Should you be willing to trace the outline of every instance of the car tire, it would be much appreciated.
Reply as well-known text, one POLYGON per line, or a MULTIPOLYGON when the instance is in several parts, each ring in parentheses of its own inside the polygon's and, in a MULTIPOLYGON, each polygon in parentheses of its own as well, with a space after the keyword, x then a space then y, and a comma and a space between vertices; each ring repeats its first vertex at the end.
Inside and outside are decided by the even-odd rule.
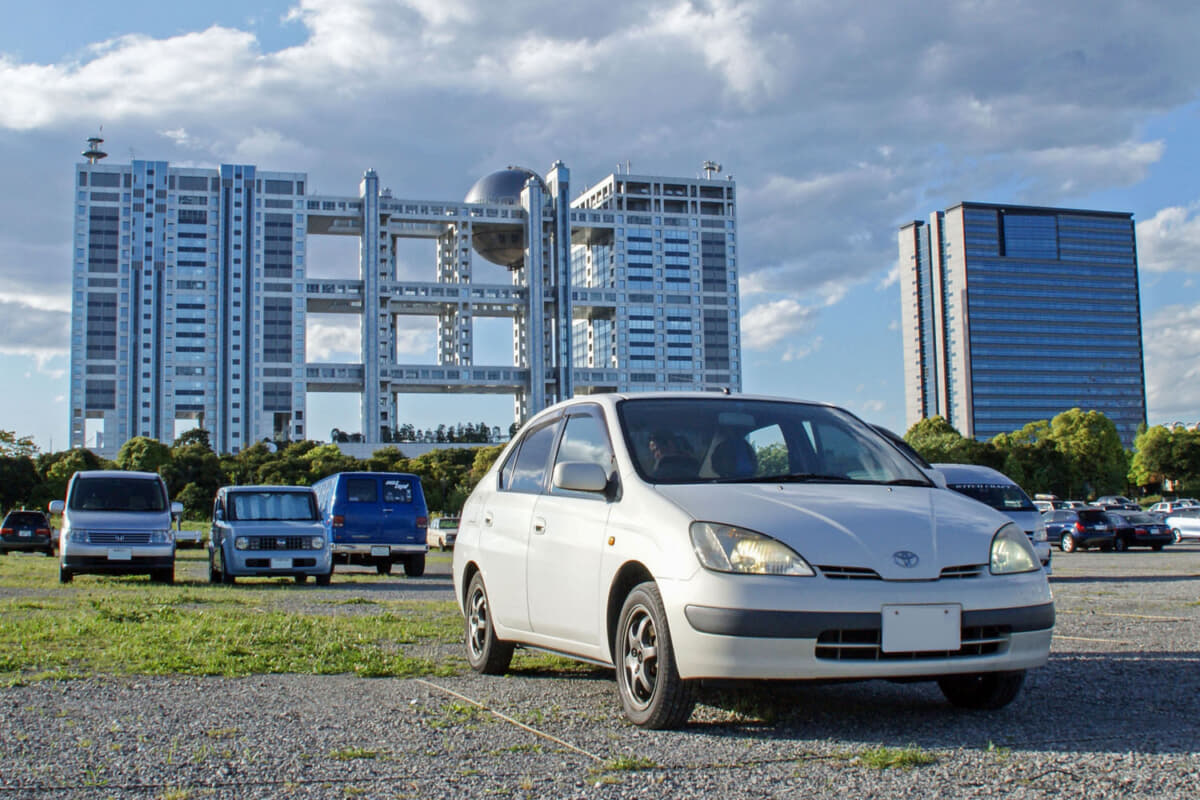
POLYGON ((1128 544, 1124 538, 1125 537, 1118 537, 1114 539, 1113 545, 1113 549, 1118 552, 1126 552, 1128 549, 1128 544))
POLYGON ((664 729, 682 727, 690 717, 695 704, 694 684, 680 678, 676 667, 671 639, 660 592, 654 582, 645 582, 635 587, 625 599, 618 621, 614 654, 617 670, 618 690, 626 716, 637 725, 651 729, 664 729))
POLYGON ((422 554, 409 556, 404 560, 404 570, 407 577, 422 577, 425 571, 426 557, 422 552, 422 554))
POLYGON ((293 576, 294 583, 298 585, 305 584, 308 579, 308 574, 298 574, 293 576))
POLYGON ((997 710, 1009 704, 1017 695, 1021 688, 1026 674, 1024 670, 1010 672, 997 672, 974 674, 945 676, 938 679, 939 687, 948 701, 955 707, 976 710, 997 710))
POLYGON ((164 584, 174 584, 174 566, 167 568, 152 570, 149 576, 152 582, 164 584))
POLYGON ((497 639, 494 627, 489 600, 481 573, 475 573, 469 584, 466 597, 465 633, 464 638, 467 660, 472 669, 477 673, 491 675, 503 674, 508 668, 514 652, 514 644, 497 639))
POLYGON ((1153 552, 1161 552, 1164 548, 1164 544, 1155 544, 1150 547, 1153 552))
POLYGON ((54 547, 51 545, 46 548, 43 552, 48 557, 55 557, 55 552, 54 547))
POLYGON ((1181 541, 1182 537, 1180 532, 1177 528, 1172 530, 1173 538, 1173 543, 1178 545, 1181 541))
POLYGON ((1064 532, 1061 536, 1059 544, 1062 552, 1067 553, 1074 552, 1077 547, 1076 539, 1069 533, 1064 532))
POLYGON ((71 583, 74 576, 72 571, 67 568, 60 562, 59 571, 59 582, 63 584, 71 583))
POLYGON ((220 573, 221 579, 221 583, 225 585, 234 585, 236 582, 236 577, 231 574, 226 563, 223 550, 220 550, 221 568, 220 573))
POLYGON ((215 563, 216 557, 214 551, 210 551, 208 561, 208 582, 211 584, 218 584, 222 582, 222 575, 221 571, 217 569, 215 563))
POLYGON ((390 560, 383 561, 377 561, 375 565, 378 575, 390 575, 392 568, 392 564, 390 560))
POLYGON ((331 563, 329 572, 324 574, 318 574, 315 578, 316 585, 321 586, 326 586, 330 585, 333 572, 333 567, 331 563))

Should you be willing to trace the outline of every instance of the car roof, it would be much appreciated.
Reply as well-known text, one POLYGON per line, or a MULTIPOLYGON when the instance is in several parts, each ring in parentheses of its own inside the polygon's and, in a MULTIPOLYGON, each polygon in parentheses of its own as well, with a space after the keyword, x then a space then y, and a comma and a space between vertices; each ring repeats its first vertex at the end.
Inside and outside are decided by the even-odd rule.
POLYGON ((146 479, 161 479, 160 475, 154 472, 140 471, 116 470, 81 470, 74 473, 71 479, 80 478, 88 479, 95 478, 130 477, 146 479))
POLYGON ((948 483, 956 483, 986 481, 993 483, 1005 485, 1017 485, 1014 481, 1002 473, 990 467, 979 465, 948 463, 936 463, 932 466, 942 472, 948 483))
POLYGON ((692 399, 715 400, 742 400, 789 403, 832 408, 842 408, 828 402, 814 401, 782 396, 704 391, 648 391, 644 392, 613 392, 579 395, 559 402, 547 408, 530 418, 530 422, 555 414, 566 408, 589 403, 603 405, 610 408, 621 402, 661 401, 666 400, 671 401, 692 399))

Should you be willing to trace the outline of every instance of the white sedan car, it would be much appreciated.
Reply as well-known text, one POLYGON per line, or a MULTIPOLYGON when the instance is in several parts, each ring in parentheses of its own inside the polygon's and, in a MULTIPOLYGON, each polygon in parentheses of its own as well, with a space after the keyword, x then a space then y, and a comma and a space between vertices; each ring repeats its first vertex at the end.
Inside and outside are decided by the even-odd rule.
POLYGON ((836 407, 778 399, 707 393, 581 395, 530 418, 475 489, 463 508, 452 564, 456 596, 464 615, 466 655, 475 671, 497 675, 508 668, 515 646, 535 647, 614 668, 624 713, 636 724, 653 728, 682 726, 693 710, 696 685, 704 679, 934 679, 955 706, 996 709, 1016 698, 1027 670, 1047 662, 1055 615, 1049 584, 1026 535, 1004 515, 938 485, 937 478, 856 417, 836 407))
POLYGON ((1175 543, 1179 543, 1185 539, 1200 539, 1200 508, 1186 508, 1177 510, 1165 518, 1164 522, 1172 531, 1175 543))

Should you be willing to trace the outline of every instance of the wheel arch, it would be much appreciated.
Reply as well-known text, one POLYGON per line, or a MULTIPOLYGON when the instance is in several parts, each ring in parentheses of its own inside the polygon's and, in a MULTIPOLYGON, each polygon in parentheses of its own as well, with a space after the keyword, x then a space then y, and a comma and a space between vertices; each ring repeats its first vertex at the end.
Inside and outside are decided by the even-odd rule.
POLYGON ((605 642, 610 660, 615 659, 614 648, 617 625, 625 599, 636 585, 646 582, 654 582, 654 577, 646 566, 640 562, 632 561, 622 565, 615 574, 610 585, 605 616, 605 642))
POLYGON ((460 589, 456 601, 461 611, 465 612, 467 600, 467 594, 469 590, 471 582, 475 575, 481 571, 477 563, 473 560, 467 562, 463 569, 460 589))

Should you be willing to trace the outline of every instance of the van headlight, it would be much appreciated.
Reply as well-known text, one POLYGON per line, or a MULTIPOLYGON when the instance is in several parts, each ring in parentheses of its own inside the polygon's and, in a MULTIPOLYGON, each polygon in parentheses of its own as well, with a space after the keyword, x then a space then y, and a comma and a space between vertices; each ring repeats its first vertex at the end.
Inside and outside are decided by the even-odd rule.
POLYGON ((248 537, 243 536, 235 537, 234 545, 237 550, 245 550, 249 548, 249 541, 248 537))
POLYGON ((169 544, 174 542, 173 530, 168 529, 163 530, 154 530, 150 531, 148 542, 151 544, 169 544))
POLYGON ((66 539, 68 542, 81 543, 88 543, 89 539, 89 532, 85 529, 69 528, 66 533, 66 539))
POLYGON ((315 536, 310 539, 310 548, 316 550, 322 549, 325 541, 324 537, 315 536))
POLYGON ((1001 527, 994 536, 991 544, 990 567, 991 573, 996 575, 1029 572, 1040 569, 1040 564, 1026 534, 1013 523, 1009 523, 1001 527))
POLYGON ((712 522, 693 522, 690 527, 690 534, 694 550, 701 564, 712 571, 746 574, 802 576, 814 576, 815 572, 800 555, 784 544, 770 537, 747 529, 712 522))

